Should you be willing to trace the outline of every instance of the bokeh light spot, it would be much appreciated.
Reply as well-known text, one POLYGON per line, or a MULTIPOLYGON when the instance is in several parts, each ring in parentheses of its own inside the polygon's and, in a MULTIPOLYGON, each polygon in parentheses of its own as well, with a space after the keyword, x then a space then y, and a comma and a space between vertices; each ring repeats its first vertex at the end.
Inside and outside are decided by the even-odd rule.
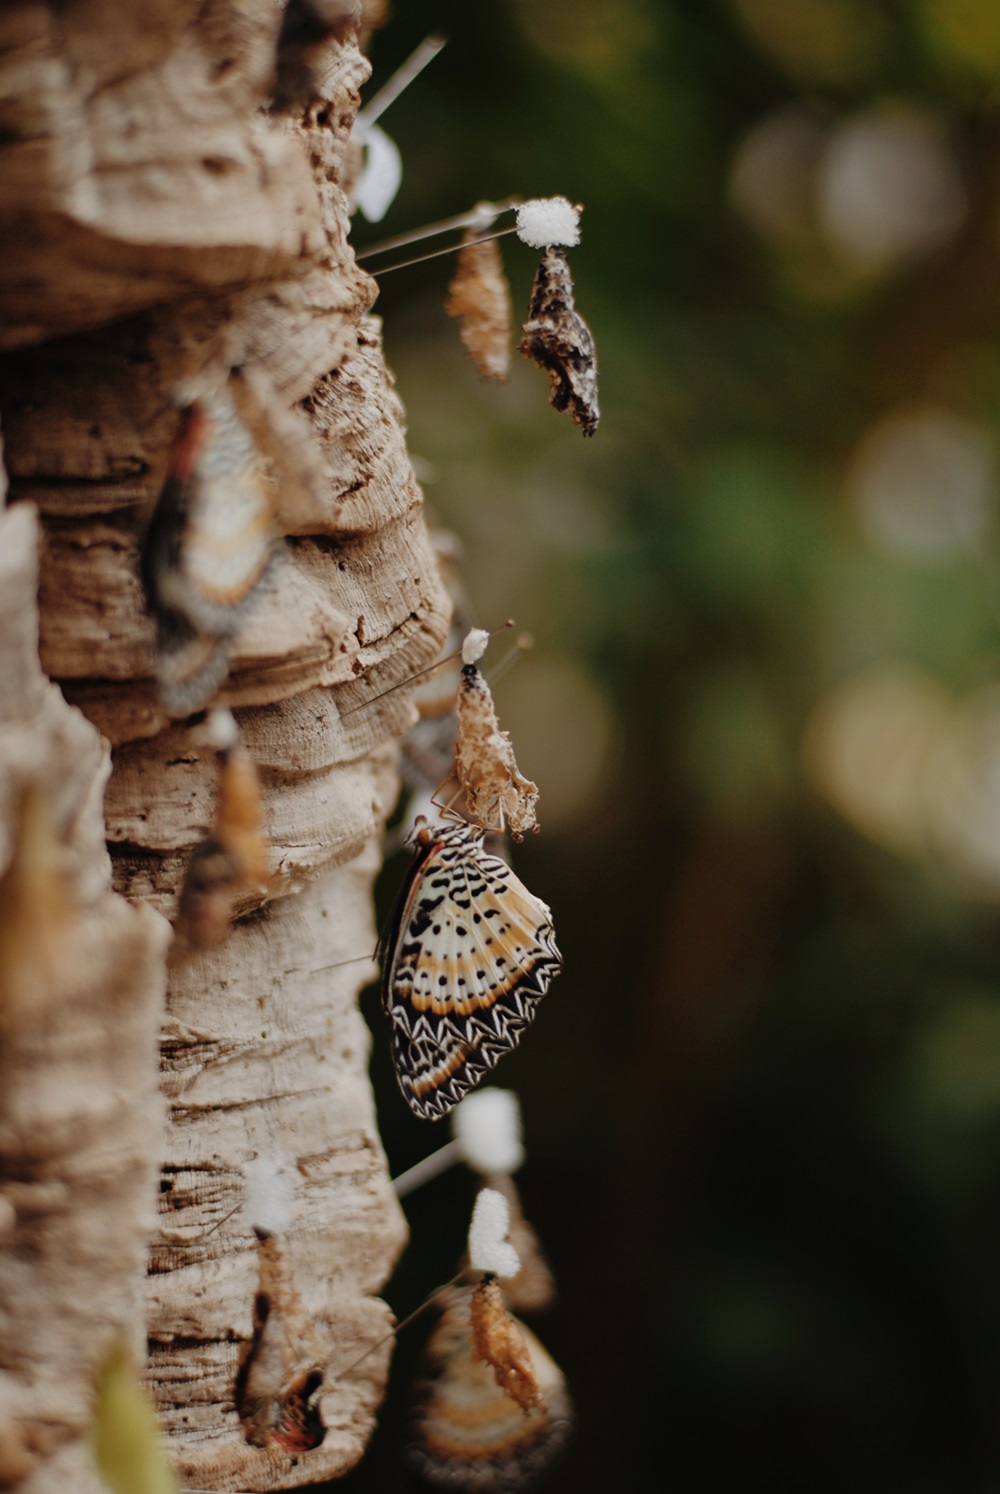
POLYGON ((942 407, 920 406, 894 411, 871 428, 857 450, 848 478, 848 487, 865 531, 876 545, 898 558, 919 561, 949 559, 953 554, 975 550, 990 529, 995 506, 997 480, 993 443, 986 429, 942 407))

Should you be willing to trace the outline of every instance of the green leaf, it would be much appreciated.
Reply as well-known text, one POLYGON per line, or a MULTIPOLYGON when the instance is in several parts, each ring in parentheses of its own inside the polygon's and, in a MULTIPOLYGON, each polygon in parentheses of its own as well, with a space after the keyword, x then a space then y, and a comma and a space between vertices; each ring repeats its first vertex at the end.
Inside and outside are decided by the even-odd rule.
POLYGON ((130 1355, 120 1340, 112 1348, 97 1373, 95 1414, 91 1430, 92 1448, 100 1476, 112 1494, 178 1494, 178 1485, 164 1453, 159 1425, 152 1404, 140 1385, 130 1355))

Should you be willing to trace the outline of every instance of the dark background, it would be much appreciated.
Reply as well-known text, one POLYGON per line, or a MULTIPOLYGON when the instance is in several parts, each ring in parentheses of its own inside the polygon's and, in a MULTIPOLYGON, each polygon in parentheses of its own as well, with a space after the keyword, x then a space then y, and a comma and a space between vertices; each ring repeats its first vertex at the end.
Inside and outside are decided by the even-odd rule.
MULTIPOLYGON (((995 441, 1000 390, 1000 9, 993 0, 414 0, 375 37, 369 97, 430 30, 445 30, 450 44, 379 122, 403 151, 404 185, 382 225, 354 221, 357 246, 510 194, 563 195, 585 204, 582 245, 570 253, 580 307, 598 339, 603 421, 591 442, 547 406, 545 375, 519 359, 506 389, 481 386, 442 307, 452 262, 441 259, 385 277, 378 306, 431 513, 464 542, 463 577, 479 624, 515 617, 538 644, 496 690, 523 769, 540 784, 542 834, 514 853, 519 875, 552 906, 566 963, 526 1041, 495 1076, 522 1096, 528 1158, 518 1180, 559 1279, 559 1305, 532 1325, 568 1376, 579 1414, 575 1442, 542 1483, 549 1491, 746 1486, 985 1494, 1000 1487, 1000 763, 995 441)), ((456 1269, 474 1184, 459 1168, 407 1200, 412 1242, 386 1294, 400 1317, 456 1269)), ((402 1421, 425 1325, 403 1334, 379 1431, 366 1461, 338 1490, 403 1490, 402 1421)), ((380 1123, 394 1173, 447 1138, 409 1116, 391 1078, 384 1019, 369 994, 380 1123)), ((517 308, 526 306, 536 255, 513 238, 502 241, 517 308)), ((386 871, 385 900, 404 873, 398 858, 386 871)))

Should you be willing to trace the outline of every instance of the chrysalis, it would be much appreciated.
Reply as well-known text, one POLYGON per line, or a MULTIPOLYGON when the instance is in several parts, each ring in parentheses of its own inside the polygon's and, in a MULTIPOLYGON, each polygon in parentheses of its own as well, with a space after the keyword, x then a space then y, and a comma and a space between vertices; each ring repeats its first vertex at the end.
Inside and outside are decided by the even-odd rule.
POLYGON ((568 411, 573 422, 587 436, 593 435, 599 423, 596 354, 593 336, 589 327, 575 309, 573 284, 565 249, 551 245, 545 249, 534 280, 527 319, 520 344, 520 352, 548 372, 550 381, 549 401, 557 411, 568 411))
POLYGON ((507 1309, 499 1281, 494 1275, 485 1275, 473 1290, 470 1301, 470 1324, 472 1349, 478 1359, 492 1368, 497 1386, 527 1414, 536 1409, 545 1410, 545 1402, 523 1331, 507 1309))
POLYGON ((445 305, 446 313, 459 319, 462 342, 481 377, 503 384, 508 379, 512 330, 512 306, 509 286, 504 271, 497 239, 479 242, 485 229, 474 225, 466 230, 445 305))
POLYGON ((228 936, 236 904, 242 895, 266 884, 268 873, 259 780, 254 762, 244 746, 236 739, 219 746, 220 770, 218 801, 212 835, 194 847, 179 897, 175 929, 178 951, 209 949, 220 945, 228 936))
POLYGON ((458 730, 455 753, 455 771, 464 794, 470 820, 484 829, 501 831, 507 826, 515 840, 520 841, 527 831, 537 830, 536 807, 539 795, 537 786, 518 771, 508 734, 500 730, 489 686, 478 669, 474 631, 463 646, 463 667, 457 702, 458 730))
POLYGON ((254 1335, 238 1373, 235 1388, 236 1407, 248 1442, 260 1448, 275 1444, 291 1451, 304 1451, 319 1447, 326 1435, 317 1402, 323 1379, 323 1356, 314 1338, 312 1326, 299 1298, 286 1279, 277 1237, 258 1227, 257 1232, 260 1250, 259 1284, 254 1303, 254 1335))

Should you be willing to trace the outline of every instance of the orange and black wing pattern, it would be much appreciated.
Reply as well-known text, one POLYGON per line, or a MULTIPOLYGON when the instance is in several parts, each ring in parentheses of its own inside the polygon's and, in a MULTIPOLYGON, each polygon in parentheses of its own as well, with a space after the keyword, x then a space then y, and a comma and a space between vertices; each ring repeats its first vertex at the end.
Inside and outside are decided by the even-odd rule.
POLYGON ((502 860, 483 851, 482 831, 463 823, 431 827, 418 821, 413 837, 417 850, 384 949, 383 1001, 392 1024, 392 1051, 398 1083, 412 1110, 423 1119, 442 1117, 518 1043, 561 964, 549 908, 529 891, 502 860))
POLYGON ((491 1366, 478 1359, 470 1335, 469 1292, 455 1292, 427 1346, 423 1369, 417 1388, 406 1453, 409 1464, 424 1485, 439 1489, 476 1490, 478 1494, 510 1494, 533 1484, 565 1442, 571 1431, 572 1410, 562 1373, 531 1331, 516 1320, 540 1390, 540 1402, 527 1412, 498 1386, 491 1366))

